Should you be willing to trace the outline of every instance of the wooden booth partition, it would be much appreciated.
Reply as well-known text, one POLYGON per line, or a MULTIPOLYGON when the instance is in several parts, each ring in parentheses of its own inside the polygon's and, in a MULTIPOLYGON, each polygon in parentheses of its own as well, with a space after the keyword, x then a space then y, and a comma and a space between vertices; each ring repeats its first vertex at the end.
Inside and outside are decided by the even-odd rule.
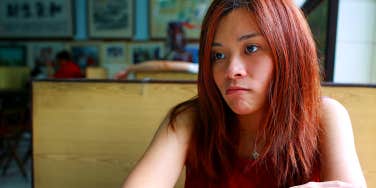
MULTIPOLYGON (((34 188, 67 188, 120 187, 125 177, 146 149, 154 133, 171 107, 180 102, 195 96, 197 92, 194 84, 180 83, 145 83, 137 82, 131 83, 109 82, 50 82, 42 81, 33 83, 33 126, 34 188)), ((179 185, 183 185, 184 180, 180 180, 179 185)))
MULTIPOLYGON (((33 166, 34 188, 63 188, 121 187, 122 182, 133 166, 141 156, 151 140, 154 133, 170 108, 180 102, 195 96, 197 92, 194 82, 122 82, 90 81, 84 82, 38 81, 33 83, 33 157, 34 161, 33 166)), ((368 187, 376 187, 376 164, 373 160, 376 156, 376 148, 372 145, 376 143, 375 131, 376 119, 376 88, 350 86, 349 87, 326 85, 323 89, 323 95, 334 97, 345 105, 351 115, 358 154, 368 183, 368 187)), ((184 174, 183 174, 176 187, 183 187, 184 181, 184 174)))
POLYGON ((326 85, 322 91, 324 96, 329 96, 337 100, 345 106, 350 115, 351 120, 354 134, 356 147, 358 155, 367 183, 368 187, 376 187, 376 148, 374 144, 376 144, 376 86, 368 86, 340 85, 326 85))

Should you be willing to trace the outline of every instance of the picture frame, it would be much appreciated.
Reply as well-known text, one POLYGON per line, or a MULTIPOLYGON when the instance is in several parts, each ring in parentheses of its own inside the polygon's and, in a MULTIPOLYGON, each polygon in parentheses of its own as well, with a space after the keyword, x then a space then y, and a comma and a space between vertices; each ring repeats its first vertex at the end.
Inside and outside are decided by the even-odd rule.
POLYGON ((185 47, 185 51, 192 54, 192 62, 195 63, 199 63, 199 43, 195 43, 196 42, 192 43, 187 43, 185 47))
POLYGON ((53 76, 55 64, 56 66, 55 58, 57 54, 58 53, 64 50, 67 50, 64 43, 60 42, 49 41, 47 42, 29 42, 27 43, 28 51, 28 59, 27 57, 28 66, 32 71, 32 76, 35 77, 35 76, 39 78, 47 78, 52 75, 53 76))
POLYGON ((138 64, 138 63, 150 60, 155 60, 162 59, 164 55, 165 51, 164 53, 165 46, 164 42, 134 42, 129 44, 129 62, 132 64, 138 64))
POLYGON ((28 61, 32 63, 29 64, 31 68, 37 65, 43 66, 47 66, 48 64, 53 62, 55 59, 56 54, 60 52, 61 51, 66 49, 65 45, 61 42, 54 42, 51 41, 47 42, 32 42, 28 43, 29 55, 28 61))
POLYGON ((85 72, 86 68, 89 66, 97 67, 101 65, 100 59, 101 61, 100 54, 100 43, 94 42, 72 42, 74 43, 69 43, 67 48, 71 53, 73 62, 77 64, 80 68, 82 72, 85 72))
POLYGON ((124 42, 103 42, 101 45, 101 59, 102 65, 107 64, 129 64, 128 59, 129 61, 128 54, 128 44, 124 42))
POLYGON ((134 7, 134 0, 88 0, 87 4, 88 10, 88 25, 89 37, 94 38, 132 38, 133 34, 134 16, 133 16, 135 8, 134 7))
POLYGON ((0 45, 0 66, 11 67, 25 67, 27 66, 26 55, 27 53, 26 48, 27 50, 26 46, 22 45, 0 45))
POLYGON ((72 24, 73 20, 73 10, 72 0, 17 0, 18 1, 10 0, 0 0, 0 38, 69 38, 73 37, 73 33, 74 29, 72 24))
POLYGON ((120 71, 124 69, 130 64, 129 59, 128 47, 128 43, 124 42, 103 42, 101 45, 101 66, 106 69, 108 78, 110 79, 114 78, 116 74, 120 71))
POLYGON ((150 11, 149 17, 150 23, 149 25, 151 38, 156 39, 164 39, 167 35, 167 31, 168 23, 173 22, 182 22, 184 26, 184 30, 186 38, 192 40, 198 40, 199 38, 201 27, 201 23, 210 4, 212 0, 192 0, 188 1, 184 0, 149 0, 150 11))

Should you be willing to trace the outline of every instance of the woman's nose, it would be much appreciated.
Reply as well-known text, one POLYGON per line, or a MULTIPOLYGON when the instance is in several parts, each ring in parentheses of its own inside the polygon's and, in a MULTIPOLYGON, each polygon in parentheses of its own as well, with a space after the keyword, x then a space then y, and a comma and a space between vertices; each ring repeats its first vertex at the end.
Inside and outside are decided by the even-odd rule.
POLYGON ((228 66, 227 71, 227 76, 231 79, 243 78, 244 77, 247 75, 246 66, 245 68, 245 63, 240 57, 236 56, 234 57, 232 57, 228 66))

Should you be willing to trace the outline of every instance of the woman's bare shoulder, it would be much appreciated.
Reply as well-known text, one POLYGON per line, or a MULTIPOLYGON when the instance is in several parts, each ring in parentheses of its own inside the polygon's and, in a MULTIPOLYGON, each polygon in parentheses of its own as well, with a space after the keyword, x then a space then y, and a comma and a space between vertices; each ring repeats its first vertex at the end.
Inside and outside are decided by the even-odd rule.
POLYGON ((187 105, 189 106, 180 106, 176 108, 175 108, 170 112, 165 120, 165 124, 169 127, 169 130, 172 130, 182 138, 185 139, 189 139, 197 119, 197 111, 196 107, 192 105, 187 105))
POLYGON ((356 185, 361 185, 365 187, 365 182, 357 155, 356 151, 352 126, 349 114, 345 107, 341 103, 334 99, 327 97, 323 97, 321 101, 321 113, 320 124, 323 131, 320 137, 321 177, 323 181, 328 181, 337 180, 350 183, 356 185))
POLYGON ((327 97, 323 97, 321 101, 320 116, 320 125, 325 137, 335 134, 337 135, 337 134, 341 135, 345 134, 348 136, 351 136, 347 134, 352 134, 352 127, 350 118, 349 114, 347 110, 341 103, 334 99, 327 97))
POLYGON ((324 123, 326 119, 327 120, 340 117, 348 117, 348 112, 344 106, 341 103, 334 99, 329 97, 322 97, 321 104, 321 109, 320 114, 322 118, 321 119, 321 123, 324 123))
POLYGON ((160 126, 148 148, 141 159, 134 168, 126 180, 123 187, 173 187, 177 180, 185 163, 188 148, 195 115, 195 109, 188 106, 183 108, 174 108, 166 117, 160 126))
POLYGON ((348 112, 344 106, 341 103, 334 99, 327 97, 323 97, 321 101, 320 116, 320 125, 324 135, 321 135, 327 138, 332 138, 334 134, 335 135, 340 136, 340 135, 344 136, 344 135, 353 137, 352 136, 352 127, 350 117, 348 112))

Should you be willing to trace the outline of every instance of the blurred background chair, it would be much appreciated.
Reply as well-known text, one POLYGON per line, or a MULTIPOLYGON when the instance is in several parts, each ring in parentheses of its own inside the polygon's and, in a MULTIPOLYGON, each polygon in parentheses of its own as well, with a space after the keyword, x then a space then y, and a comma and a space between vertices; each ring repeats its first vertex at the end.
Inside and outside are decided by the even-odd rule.
POLYGON ((32 152, 31 139, 31 133, 30 112, 28 102, 28 98, 27 94, 22 91, 15 91, 7 93, 0 98, 0 165, 1 175, 5 176, 10 166, 13 161, 16 163, 19 170, 23 177, 27 178, 27 172, 26 174, 25 164, 31 157, 32 152), (27 145, 26 152, 20 152, 20 144, 23 139, 26 139, 27 145))

